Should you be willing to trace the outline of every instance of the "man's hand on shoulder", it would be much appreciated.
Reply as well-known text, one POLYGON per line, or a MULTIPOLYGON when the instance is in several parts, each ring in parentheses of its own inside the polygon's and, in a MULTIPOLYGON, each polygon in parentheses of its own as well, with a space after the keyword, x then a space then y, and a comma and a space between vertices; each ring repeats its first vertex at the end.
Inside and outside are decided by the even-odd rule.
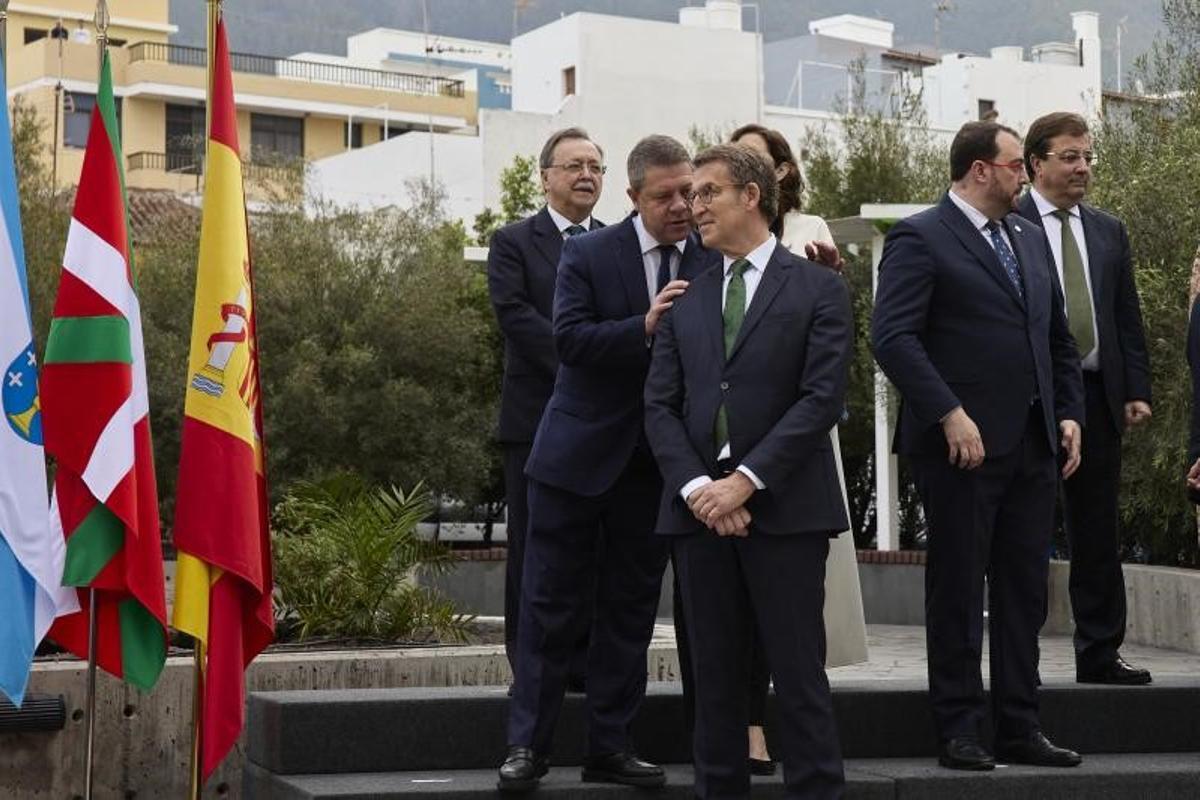
POLYGON ((645 316, 645 333, 647 337, 653 336, 660 318, 673 304, 674 299, 683 294, 688 285, 687 281, 676 279, 668 283, 654 299, 649 310, 645 316))
POLYGON ((815 262, 828 267, 840 273, 845 266, 845 262, 836 246, 825 241, 815 240, 804 244, 804 256, 815 262))
POLYGON ((949 451, 949 462, 953 465, 966 469, 975 469, 983 463, 986 454, 979 429, 960 405, 944 417, 941 422, 949 451))
POLYGON ((1078 422, 1071 420, 1062 420, 1059 425, 1062 436, 1061 445, 1066 455, 1066 459, 1062 469, 1062 475, 1064 479, 1068 478, 1079 468, 1081 457, 1082 429, 1078 422))
POLYGON ((709 528, 716 528, 717 522, 743 506, 756 490, 750 478, 740 471, 736 471, 725 477, 707 484, 693 492, 688 498, 688 505, 697 520, 709 528))

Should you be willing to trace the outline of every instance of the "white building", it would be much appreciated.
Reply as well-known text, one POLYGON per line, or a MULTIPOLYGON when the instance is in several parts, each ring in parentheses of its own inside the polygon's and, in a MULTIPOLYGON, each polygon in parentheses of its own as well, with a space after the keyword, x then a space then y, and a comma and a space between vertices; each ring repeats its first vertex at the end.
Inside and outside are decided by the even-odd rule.
MULTIPOLYGON (((738 0, 707 0, 706 5, 681 8, 679 24, 578 12, 516 37, 511 44, 511 108, 480 108, 478 132, 432 135, 416 132, 314 163, 312 173, 313 189, 336 203, 371 206, 407 204, 406 181, 433 175, 447 190, 450 214, 468 223, 485 207, 499 207, 499 174, 518 155, 536 155, 550 132, 573 124, 586 128, 605 151, 610 168, 596 216, 610 222, 628 212, 624 159, 634 143, 648 133, 665 133, 686 142, 693 127, 710 136, 723 135, 744 122, 757 121, 780 130, 796 145, 816 125, 836 131, 837 114, 829 109, 765 102, 764 46, 759 35, 742 30, 742 9, 738 0)), ((1090 11, 1071 14, 1074 42, 1037 46, 1027 61, 1021 48, 998 47, 987 57, 951 53, 935 63, 930 57, 893 50, 891 24, 848 14, 811 22, 809 35, 793 52, 770 44, 774 74, 784 80, 816 73, 787 63, 788 52, 835 55, 848 65, 863 51, 882 74, 894 69, 899 79, 879 85, 922 92, 933 133, 948 139, 961 124, 995 108, 1001 121, 1021 129, 1041 113, 1069 109, 1093 116, 1101 99, 1099 17, 1090 11)), ((398 51, 398 32, 370 33, 354 48, 360 59, 373 60, 398 51)))

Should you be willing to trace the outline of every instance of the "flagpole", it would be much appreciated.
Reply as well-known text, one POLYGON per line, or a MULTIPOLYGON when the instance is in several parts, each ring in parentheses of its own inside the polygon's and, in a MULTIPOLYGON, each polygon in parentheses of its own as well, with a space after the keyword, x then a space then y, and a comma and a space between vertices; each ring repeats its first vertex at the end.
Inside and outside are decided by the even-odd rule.
POLYGON ((8 8, 11 0, 0 0, 0 63, 7 71, 7 51, 8 53, 7 38, 8 8))
MULTIPOLYGON (((95 744, 96 692, 98 623, 97 600, 97 593, 94 587, 89 587, 88 592, 89 621, 86 712, 87 720, 85 763, 85 800, 92 800, 95 744)), ((98 0, 94 16, 94 21, 97 31, 98 61, 98 88, 102 77, 104 58, 107 45, 107 34, 110 18, 106 0, 98 0)))
MULTIPOLYGON (((202 789, 202 753, 204 673, 204 642, 193 637, 193 710, 189 800, 200 800, 202 789)), ((206 48, 205 150, 211 135, 213 74, 215 70, 215 43, 218 21, 221 14, 221 0, 205 0, 207 7, 207 25, 206 48)), ((207 173, 208 159, 205 152, 203 172, 207 173)))

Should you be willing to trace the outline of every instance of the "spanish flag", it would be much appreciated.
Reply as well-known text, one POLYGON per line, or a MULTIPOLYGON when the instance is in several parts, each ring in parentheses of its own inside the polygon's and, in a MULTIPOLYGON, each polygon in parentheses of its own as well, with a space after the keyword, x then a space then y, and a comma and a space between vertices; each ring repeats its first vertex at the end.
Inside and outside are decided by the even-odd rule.
POLYGON ((211 123, 207 151, 201 232, 173 538, 178 551, 173 626, 194 638, 201 649, 201 778, 206 781, 235 743, 244 724, 244 669, 273 639, 272 579, 254 296, 230 60, 223 20, 217 22, 210 94, 211 123))

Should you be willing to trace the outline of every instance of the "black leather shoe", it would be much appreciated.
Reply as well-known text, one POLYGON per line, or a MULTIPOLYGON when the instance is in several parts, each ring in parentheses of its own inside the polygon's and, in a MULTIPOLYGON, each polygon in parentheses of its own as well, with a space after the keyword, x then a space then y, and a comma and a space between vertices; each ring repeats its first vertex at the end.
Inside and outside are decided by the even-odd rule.
POLYGON ((748 760, 748 767, 750 775, 765 776, 770 776, 775 774, 776 770, 776 764, 773 760, 750 757, 748 760))
POLYGON ((992 770, 995 766, 995 761, 992 756, 976 737, 955 737, 944 743, 939 755, 939 764, 950 769, 979 771, 992 770))
POLYGON ((1146 685, 1151 683, 1152 677, 1148 670, 1131 666, 1119 656, 1096 669, 1084 669, 1077 667, 1077 683, 1086 683, 1120 685, 1146 685))
POLYGON ((642 760, 632 753, 615 753, 598 757, 589 757, 583 767, 581 776, 583 782, 608 782, 650 788, 657 788, 665 785, 665 774, 662 767, 642 760))
POLYGON ((998 760, 1007 763, 1054 767, 1076 767, 1082 762, 1081 756, 1074 751, 1056 746, 1038 730, 1025 739, 1004 741, 997 744, 996 751, 998 760))
POLYGON ((531 748, 520 746, 514 746, 509 748, 505 761, 499 769, 498 789, 502 791, 515 792, 527 792, 536 788, 539 781, 548 771, 548 763, 546 758, 537 756, 531 748))

